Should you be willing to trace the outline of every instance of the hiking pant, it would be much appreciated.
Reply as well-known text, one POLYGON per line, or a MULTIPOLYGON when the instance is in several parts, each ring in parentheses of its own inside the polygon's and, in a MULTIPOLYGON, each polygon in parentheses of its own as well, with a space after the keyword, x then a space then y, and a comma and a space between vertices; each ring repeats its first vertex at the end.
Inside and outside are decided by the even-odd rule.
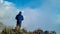
POLYGON ((17 29, 19 31, 21 27, 21 23, 23 23, 21 21, 17 21, 16 27, 16 31, 17 29))
POLYGON ((21 21, 17 21, 17 26, 21 27, 21 21))

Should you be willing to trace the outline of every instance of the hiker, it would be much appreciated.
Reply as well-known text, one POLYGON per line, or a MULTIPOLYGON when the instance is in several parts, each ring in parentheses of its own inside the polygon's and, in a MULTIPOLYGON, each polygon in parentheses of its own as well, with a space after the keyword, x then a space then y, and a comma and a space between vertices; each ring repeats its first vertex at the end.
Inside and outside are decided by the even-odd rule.
POLYGON ((15 18, 17 21, 16 28, 20 28, 19 29, 21 28, 21 24, 24 19, 23 20, 23 16, 21 10, 18 14, 18 16, 17 14, 15 18))

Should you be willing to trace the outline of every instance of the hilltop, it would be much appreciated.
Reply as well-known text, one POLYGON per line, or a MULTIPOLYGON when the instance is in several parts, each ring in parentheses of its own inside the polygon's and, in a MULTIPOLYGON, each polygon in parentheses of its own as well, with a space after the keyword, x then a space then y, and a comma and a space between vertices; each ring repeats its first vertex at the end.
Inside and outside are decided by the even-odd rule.
POLYGON ((25 29, 24 28, 19 30, 19 31, 16 30, 12 28, 6 28, 1 31, 3 32, 0 32, 0 34, 56 34, 56 32, 54 31, 44 31, 40 29, 38 29, 32 32, 30 30, 29 32, 25 29))

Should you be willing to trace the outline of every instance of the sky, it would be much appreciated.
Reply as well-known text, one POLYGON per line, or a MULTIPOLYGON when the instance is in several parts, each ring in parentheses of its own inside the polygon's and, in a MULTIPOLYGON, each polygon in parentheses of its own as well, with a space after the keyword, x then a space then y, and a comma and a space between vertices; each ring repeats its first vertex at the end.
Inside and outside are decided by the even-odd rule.
POLYGON ((60 32, 60 26, 59 28, 60 24, 60 0, 0 0, 0 22, 1 22, 7 26, 15 27, 16 26, 16 22, 15 17, 21 9, 22 13, 23 17, 24 15, 24 19, 22 24, 22 28, 24 28, 30 31, 31 29, 31 31, 36 29, 40 29, 39 28, 44 30, 45 32, 45 30, 52 31, 56 31, 57 34, 59 34, 60 32))

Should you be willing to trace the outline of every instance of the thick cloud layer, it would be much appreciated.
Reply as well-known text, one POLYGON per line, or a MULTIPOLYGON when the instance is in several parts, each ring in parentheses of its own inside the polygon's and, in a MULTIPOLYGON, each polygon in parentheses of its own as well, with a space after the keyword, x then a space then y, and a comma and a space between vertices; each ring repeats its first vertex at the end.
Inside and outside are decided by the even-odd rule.
POLYGON ((1 22, 7 25, 12 25, 12 23, 15 23, 15 18, 14 18, 16 15, 18 11, 18 10, 14 5, 13 3, 7 1, 1 0, 0 1, 0 22, 1 22))

